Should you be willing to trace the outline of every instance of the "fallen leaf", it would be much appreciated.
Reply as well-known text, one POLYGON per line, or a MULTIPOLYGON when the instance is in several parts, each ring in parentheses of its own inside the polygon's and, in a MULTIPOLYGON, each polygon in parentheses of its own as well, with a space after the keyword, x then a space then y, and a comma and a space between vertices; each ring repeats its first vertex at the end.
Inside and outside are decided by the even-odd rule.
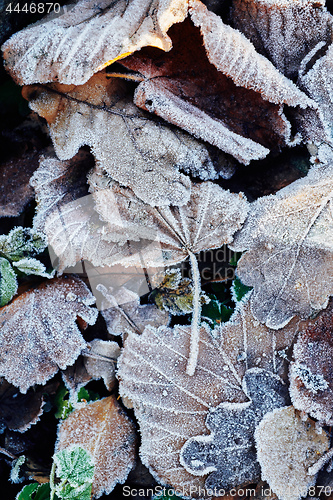
POLYGON ((292 79, 296 79, 298 75, 298 69, 303 58, 321 41, 330 42, 332 35, 332 17, 325 6, 325 0, 295 0, 291 2, 287 0, 234 0, 232 10, 232 25, 242 32, 253 43, 257 50, 268 58, 280 72, 292 79))
POLYGON ((167 34, 168 29, 175 23, 183 21, 187 14, 187 1, 177 0, 166 0, 162 4, 156 0, 135 0, 115 2, 108 0, 83 0, 69 6, 63 14, 52 19, 48 18, 16 34, 3 45, 4 56, 7 70, 18 84, 44 83, 55 81, 66 84, 83 84, 96 72, 108 65, 145 46, 154 46, 167 51, 171 49, 171 41, 167 34))
POLYGON ((77 278, 62 278, 51 280, 21 294, 8 305, 0 309, 0 324, 1 328, 0 349, 0 375, 19 388, 21 392, 26 393, 28 388, 36 384, 43 384, 55 374, 59 368, 64 369, 69 365, 73 364, 86 344, 76 324, 77 317, 90 324, 95 324, 98 310, 88 307, 96 301, 84 283, 77 278))
POLYGON ((296 343, 295 343, 293 355, 294 359, 290 366, 290 392, 292 403, 296 409, 306 412, 311 416, 329 425, 333 425, 333 380, 332 376, 333 372, 333 339, 332 302, 328 308, 319 315, 316 319, 311 321, 301 329, 296 343))
POLYGON ((330 165, 326 167, 313 167, 307 176, 294 182, 274 195, 263 197, 252 203, 247 220, 231 245, 234 251, 247 251, 239 260, 236 272, 243 283, 254 288, 251 303, 254 316, 270 328, 278 329, 285 326, 296 314, 305 319, 314 312, 325 308, 328 304, 329 296, 333 294, 332 241, 333 243, 332 206, 333 169, 330 165))
POLYGON ((87 348, 83 351, 84 365, 89 375, 96 380, 102 378, 107 389, 111 391, 115 384, 115 369, 118 358, 120 354, 120 347, 116 342, 110 341, 105 341, 98 339, 93 339, 87 346, 87 348))
POLYGON ((22 432, 24 432, 39 421, 39 419, 43 412, 44 401, 43 400, 43 392, 47 393, 47 387, 36 391, 31 390, 26 394, 21 394, 18 389, 1 377, 0 382, 0 432, 4 431, 6 427, 11 430, 22 432))
POLYGON ((188 134, 150 116, 136 107, 132 101, 132 86, 127 82, 116 79, 109 79, 106 70, 95 75, 85 84, 80 86, 55 84, 48 86, 35 85, 24 89, 23 94, 30 102, 30 107, 47 120, 56 153, 60 160, 68 160, 76 154, 81 146, 87 145, 91 146, 96 160, 102 164, 108 175, 123 185, 128 186, 144 201, 153 205, 184 204, 189 198, 190 182, 187 176, 180 173, 179 168, 194 172, 205 179, 217 176, 206 147, 188 134))
POLYGON ((224 24, 220 17, 211 12, 199 1, 194 0, 190 2, 190 19, 172 27, 169 32, 174 48, 168 53, 162 53, 158 50, 144 49, 121 61, 122 65, 145 76, 144 81, 140 83, 135 93, 134 102, 140 107, 156 114, 237 158, 241 162, 247 164, 254 159, 264 158, 270 149, 275 149, 292 142, 290 125, 283 113, 282 105, 312 107, 314 103, 289 80, 281 75, 268 60, 256 52, 252 44, 238 31, 224 24))
POLYGON ((254 430, 266 413, 282 406, 286 406, 289 400, 287 388, 277 376, 263 369, 253 368, 246 371, 242 381, 243 390, 250 400, 244 403, 223 403, 209 412, 206 421, 206 426, 212 434, 208 435, 201 435, 193 437, 186 442, 180 451, 180 462, 189 473, 196 475, 208 475, 205 484, 206 489, 212 491, 228 491, 232 488, 256 482, 260 479, 260 466, 256 459, 256 455, 254 439, 254 430))
POLYGON ((105 287, 98 286, 98 290, 102 292, 105 298, 102 304, 102 309, 101 313, 106 323, 109 334, 114 335, 121 335, 126 336, 129 332, 142 333, 145 327, 149 325, 156 327, 169 324, 169 314, 164 311, 160 311, 155 305, 149 304, 140 305, 140 298, 137 294, 130 291, 124 287, 117 292, 116 296, 112 295, 112 291, 107 291, 105 287))
POLYGON ((186 471, 179 461, 180 449, 190 437, 208 433, 205 424, 207 414, 221 403, 245 403, 248 399, 242 387, 242 379, 248 367, 269 368, 273 366, 274 352, 275 346, 271 342, 268 331, 262 331, 262 325, 258 325, 258 334, 249 317, 242 323, 239 311, 233 321, 211 331, 207 326, 200 328, 198 365, 193 376, 189 376, 186 372, 187 357, 190 343, 191 327, 177 325, 173 328, 162 327, 158 329, 147 327, 141 335, 130 333, 125 342, 125 346, 118 362, 119 395, 130 401, 139 422, 142 441, 140 452, 141 460, 160 483, 170 485, 175 488, 185 488, 188 492, 190 486, 198 492, 199 487, 204 488, 205 477, 194 476, 186 471), (244 336, 243 324, 249 329, 244 336))
POLYGON ((307 495, 308 488, 315 483, 316 473, 312 472, 313 468, 329 447, 329 437, 324 429, 320 433, 316 429, 315 422, 308 418, 303 420, 293 406, 274 410, 266 415, 256 429, 255 436, 258 460, 261 466, 262 478, 268 482, 273 491, 282 500, 296 500, 307 495))
POLYGON ((123 483, 134 464, 136 441, 135 428, 117 402, 114 395, 92 403, 81 409, 75 410, 59 427, 56 449, 61 450, 77 444, 93 456, 95 465, 92 490, 94 498, 99 498, 103 493, 109 494, 117 483, 123 483))
POLYGON ((201 315, 201 293, 199 269, 195 254, 203 250, 220 247, 231 241, 234 233, 241 225, 247 213, 247 203, 242 194, 233 194, 210 182, 198 184, 192 184, 190 201, 183 207, 150 207, 134 196, 130 190, 109 182, 109 189, 98 189, 98 178, 93 184, 96 209, 107 224, 104 238, 118 242, 119 254, 114 256, 114 264, 133 265, 140 267, 160 267, 180 263, 189 256, 192 270, 193 292, 192 338, 187 370, 190 375, 194 373, 198 351, 198 344, 199 326, 201 315), (144 249, 144 254, 138 251, 128 256, 128 247, 123 244, 128 240, 149 240, 160 243, 160 246, 153 245, 151 253, 148 245, 144 249), (121 250, 124 246, 126 251, 125 258, 121 258, 121 250))

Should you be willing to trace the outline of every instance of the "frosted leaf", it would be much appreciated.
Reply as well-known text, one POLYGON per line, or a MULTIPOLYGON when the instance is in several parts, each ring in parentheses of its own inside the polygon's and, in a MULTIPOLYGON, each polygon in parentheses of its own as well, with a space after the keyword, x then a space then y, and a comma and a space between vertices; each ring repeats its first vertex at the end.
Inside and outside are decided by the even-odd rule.
POLYGON ((52 140, 58 157, 62 160, 67 160, 73 157, 83 145, 91 146, 94 156, 112 178, 124 185, 130 187, 144 201, 153 205, 184 204, 189 199, 190 182, 187 176, 178 171, 182 168, 197 171, 203 169, 213 171, 215 176, 214 168, 206 147, 184 132, 172 128, 164 122, 152 119, 148 114, 140 110, 132 103, 132 85, 118 79, 110 79, 105 70, 93 76, 85 85, 70 87, 58 84, 53 84, 47 87, 39 85, 25 88, 24 95, 30 102, 30 107, 48 121, 52 140))
POLYGON ((328 308, 324 311, 314 320, 308 322, 301 330, 297 342, 295 343, 293 356, 295 360, 290 366, 290 393, 293 404, 297 409, 309 413, 309 415, 329 425, 333 425, 333 381, 332 377, 333 369, 333 345, 332 334, 333 330, 332 313, 332 302, 328 308))
POLYGON ((6 235, 0 235, 0 250, 1 254, 11 261, 15 262, 25 258, 33 257, 43 251, 47 245, 44 234, 32 228, 15 227, 6 235))
POLYGON ((80 0, 70 6, 62 15, 52 18, 46 17, 44 22, 39 22, 16 34, 2 46, 7 69, 19 84, 44 83, 52 81, 68 84, 83 84, 96 72, 108 65, 145 46, 154 46, 167 51, 171 49, 171 41, 167 34, 168 29, 175 23, 181 22, 187 15, 187 3, 180 0, 166 0, 162 3, 156 0, 136 0, 113 2, 109 0, 80 0))
POLYGON ((94 466, 91 455, 81 447, 75 447, 74 448, 66 449, 60 451, 54 455, 54 462, 56 466, 56 475, 63 481, 68 481, 69 485, 76 488, 87 482, 92 483, 94 471, 94 466))
POLYGON ((191 326, 177 326, 173 329, 162 327, 158 329, 147 327, 141 336, 130 333, 126 340, 124 349, 118 361, 118 376, 120 384, 119 388, 121 396, 129 399, 133 404, 136 417, 139 422, 142 441, 140 452, 141 460, 160 483, 171 485, 175 488, 192 485, 194 487, 204 486, 204 478, 194 477, 183 468, 179 461, 180 449, 188 438, 204 432, 207 413, 209 409, 214 407, 223 401, 246 401, 241 385, 241 377, 237 374, 242 367, 241 363, 232 363, 225 352, 216 345, 208 329, 202 327, 200 331, 199 354, 199 362, 192 378, 185 371, 190 343, 191 326), (230 370, 224 370, 227 365, 230 370))
POLYGON ((248 37, 259 52, 265 55, 276 67, 280 71, 289 78, 297 78, 300 64, 303 58, 321 41, 330 42, 332 37, 332 16, 326 9, 324 0, 233 0, 232 18, 233 26, 238 29, 248 37))
POLYGON ((332 223, 333 167, 329 165, 324 167, 313 167, 305 178, 300 179, 273 195, 260 198, 252 204, 248 218, 242 229, 236 236, 232 248, 237 251, 247 250, 238 263, 237 273, 243 283, 254 288, 251 305, 254 316, 271 328, 278 329, 287 324, 296 314, 304 318, 308 317, 316 310, 324 309, 328 303, 329 296, 333 294, 333 259, 333 227, 332 223))
POLYGON ((27 275, 31 275, 31 274, 50 278, 54 276, 54 272, 47 272, 45 265, 38 260, 33 258, 23 258, 18 261, 13 263, 14 268, 27 275))
MULTIPOLYGON (((193 287, 192 280, 188 278, 182 278, 181 275, 180 269, 176 268, 177 269, 167 269, 164 273, 162 272, 154 278, 161 281, 150 295, 150 300, 153 300, 160 310, 170 312, 170 314, 180 316, 178 315, 190 314, 193 310, 193 287)), ((210 300, 202 291, 201 296, 201 304, 208 304, 210 300)))
POLYGON ((0 433, 4 432, 5 428, 15 431, 24 432, 29 429, 32 425, 37 423, 43 412, 44 401, 43 400, 43 394, 49 392, 45 386, 41 389, 36 390, 38 391, 31 390, 26 394, 21 394, 18 389, 2 378, 0 380, 0 433))
POLYGON ((73 364, 86 344, 76 324, 77 316, 89 324, 94 324, 97 317, 97 310, 89 307, 95 300, 84 283, 77 278, 62 278, 41 284, 37 288, 24 292, 9 304, 0 310, 0 324, 1 328, 0 345, 0 375, 19 388, 24 393, 35 384, 43 384, 55 374, 59 368, 64 369, 69 365, 73 364), (71 294, 70 300, 66 298, 71 294))
POLYGON ((0 307, 6 305, 13 297, 16 294, 18 286, 16 275, 10 263, 6 258, 0 257, 0 307))
POLYGON ((289 350, 293 344, 294 339, 299 329, 299 320, 294 319, 287 325, 277 332, 269 328, 255 319, 252 314, 249 300, 245 300, 248 296, 237 305, 234 313, 228 322, 221 325, 215 328, 214 333, 216 338, 220 343, 222 348, 227 349, 232 355, 232 361, 242 360, 242 372, 244 375, 246 368, 258 367, 274 373, 278 375, 286 382, 288 381, 288 365, 287 361, 280 353, 289 350))
POLYGON ((109 494, 117 483, 123 483, 134 464, 136 438, 134 425, 128 418, 117 402, 114 396, 109 397, 89 404, 83 408, 76 410, 68 416, 66 420, 61 423, 58 432, 57 450, 62 450, 70 446, 78 445, 88 452, 93 456, 95 465, 92 490, 94 498, 99 498, 103 493, 109 494))
MULTIPOLYGON (((182 447, 188 439, 207 432, 205 425, 207 414, 221 403, 244 403, 248 400, 241 382, 247 367, 239 353, 244 351, 243 337, 243 328, 229 328, 221 328, 221 335, 202 326, 200 332, 198 365, 193 376, 189 376, 185 371, 192 327, 178 325, 173 328, 162 327, 158 329, 147 327, 141 336, 130 332, 125 342, 125 346, 118 362, 119 391, 122 397, 130 400, 139 423, 142 440, 140 455, 143 462, 159 482, 181 488, 185 486, 204 487, 205 478, 188 473, 179 463, 179 454, 182 447)), ((249 357, 250 363, 261 356, 262 343, 254 338, 252 346, 257 348, 257 355, 249 357)), ((252 345, 249 338, 248 345, 252 345)), ((253 390, 249 387, 252 395, 253 390)))
POLYGON ((94 379, 98 379, 103 378, 106 387, 110 392, 115 383, 115 368, 117 360, 120 354, 120 346, 115 342, 109 341, 105 341, 98 339, 93 339, 88 345, 85 351, 83 351, 84 365, 89 375, 94 379))
POLYGON ((308 488, 315 483, 316 474, 312 473, 311 469, 329 448, 329 438, 325 430, 320 433, 316 432, 315 422, 308 418, 304 421, 292 405, 274 411, 267 414, 260 423, 255 433, 258 460, 261 466, 262 478, 268 482, 273 491, 282 500, 297 500, 307 495, 308 488))
POLYGON ((141 333, 148 324, 155 327, 169 324, 169 313, 159 310, 155 305, 149 304, 141 305, 139 296, 123 287, 118 292, 115 297, 103 287, 97 289, 105 294, 105 298, 102 304, 102 315, 106 323, 108 331, 111 335, 125 335, 130 332, 141 333))
POLYGON ((223 403, 209 412, 206 421, 206 427, 211 431, 210 435, 199 435, 188 440, 181 449, 180 456, 180 463, 193 475, 204 475, 209 474, 205 482, 206 489, 215 490, 223 489, 227 491, 234 487, 252 483, 260 479, 260 468, 256 458, 254 442, 254 432, 256 427, 265 414, 288 403, 288 393, 287 389, 276 375, 262 369, 252 368, 245 373, 242 383, 244 392, 251 401, 242 403, 223 403))
POLYGON ((140 267, 157 267, 180 263, 189 257, 192 271, 193 283, 192 339, 187 370, 189 374, 194 374, 198 352, 199 325, 201 320, 201 291, 199 270, 195 254, 205 249, 217 248, 231 241, 233 235, 245 218, 247 211, 247 203, 242 193, 233 194, 208 181, 201 184, 192 184, 190 200, 186 206, 176 207, 150 207, 134 196, 130 190, 110 183, 109 189, 98 189, 97 181, 93 185, 96 209, 107 224, 104 238, 117 242, 119 253, 113 256, 113 264, 132 265, 140 267), (127 240, 138 240, 139 250, 129 255, 127 240), (145 240, 150 240, 155 243, 151 246, 141 244, 145 240), (122 247, 127 251, 126 255, 122 259, 121 252, 122 247))
MULTIPOLYGON (((316 49, 317 54, 317 59, 313 66, 308 70, 307 66, 311 61, 311 54, 314 58, 314 54, 310 53, 308 57, 303 60, 300 70, 299 78, 303 89, 309 94, 312 99, 318 103, 320 110, 320 117, 322 117, 322 127, 330 140, 332 140, 333 132, 332 133, 333 122, 332 118, 333 108, 333 79, 332 75, 333 55, 333 44, 328 47, 324 43, 318 45, 316 49), (319 58, 320 54, 324 49, 325 51, 324 55, 319 58)), ((330 153, 332 159, 332 150, 330 153)))
POLYGON ((239 32, 224 24, 220 18, 211 12, 199 1, 191 1, 190 16, 192 23, 189 19, 171 28, 169 33, 173 43, 173 49, 168 53, 144 49, 121 61, 123 65, 144 75, 145 79, 137 88, 134 101, 139 107, 152 112, 198 137, 233 155, 241 162, 247 164, 254 159, 264 158, 268 153, 268 149, 276 149, 292 141, 290 125, 283 113, 282 104, 307 107, 315 104, 289 80, 281 75, 267 59, 257 53, 251 43, 239 32))
MULTIPOLYGON (((94 204, 91 196, 87 196, 88 188, 86 181, 86 173, 87 167, 92 167, 89 155, 81 151, 71 160, 63 162, 53 158, 42 157, 39 169, 35 173, 30 182, 36 191, 37 211, 34 220, 34 227, 46 234, 49 242, 53 264, 60 272, 69 267, 73 266, 81 260, 87 260, 96 266, 106 265, 117 249, 114 244, 110 244, 101 238, 104 224, 100 221, 98 213, 94 209, 94 204)), ((123 246, 122 255, 126 252, 123 246)))
POLYGON ((145 248, 142 256, 138 253, 123 258, 116 256, 113 262, 128 265, 135 265, 142 268, 142 257, 146 267, 161 267, 179 263, 186 259, 190 253, 197 253, 203 250, 219 247, 232 241, 233 234, 240 228, 247 214, 248 204, 242 193, 238 194, 231 193, 208 181, 200 184, 192 182, 190 199, 185 206, 157 207, 152 207, 144 203, 133 194, 130 190, 110 182, 108 189, 100 189, 95 177, 90 179, 96 209, 107 226, 104 231, 104 238, 115 242, 119 241, 119 246, 128 240, 133 241, 148 240, 159 242, 162 247, 149 247, 145 248))

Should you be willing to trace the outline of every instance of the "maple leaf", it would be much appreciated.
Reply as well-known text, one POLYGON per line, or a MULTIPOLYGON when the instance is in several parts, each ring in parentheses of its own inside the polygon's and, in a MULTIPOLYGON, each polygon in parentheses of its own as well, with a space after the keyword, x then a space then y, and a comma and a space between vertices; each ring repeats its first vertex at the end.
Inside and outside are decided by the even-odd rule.
POLYGON ((297 78, 300 65, 302 60, 320 41, 331 42, 333 18, 327 10, 324 0, 295 0, 291 2, 287 0, 234 0, 232 10, 232 25, 246 35, 251 41, 259 52, 272 61, 276 68, 289 78, 297 78))
MULTIPOLYGON (((194 476, 186 471, 179 461, 180 450, 189 438, 206 433, 205 421, 208 413, 221 403, 245 403, 248 399, 242 387, 242 379, 248 367, 273 368, 284 376, 286 367, 274 361, 277 347, 274 341, 274 332, 269 332, 263 325, 255 324, 247 305, 247 313, 238 311, 232 321, 212 331, 206 326, 200 329, 198 362, 194 375, 190 376, 186 373, 187 355, 190 343, 191 327, 177 325, 173 328, 161 327, 157 329, 148 326, 141 335, 130 333, 125 342, 125 346, 118 362, 119 392, 126 402, 130 401, 139 422, 142 441, 140 452, 141 459, 157 480, 163 484, 171 485, 175 488, 191 487, 198 493, 199 487, 204 488, 205 477, 194 476)), ((281 333, 281 339, 278 339, 279 348, 288 347, 296 332, 296 324, 293 333, 289 324, 281 333)))
POLYGON ((254 443, 254 432, 256 427, 265 414, 275 409, 288 404, 288 389, 277 376, 262 369, 254 368, 246 371, 242 381, 243 391, 251 401, 243 403, 223 403, 209 412, 206 421, 206 426, 211 432, 210 436, 202 435, 193 437, 186 442, 180 451, 180 462, 190 474, 199 475, 209 474, 205 482, 205 487, 211 491, 222 489, 228 491, 234 486, 242 485, 257 481, 260 477, 260 467, 257 461, 254 443))
POLYGON ((216 173, 208 152, 204 146, 186 133, 169 126, 162 121, 154 120, 146 113, 138 109, 132 102, 131 86, 126 82, 116 79, 109 79, 107 72, 103 71, 92 77, 84 86, 68 86, 53 84, 47 87, 43 86, 26 87, 23 91, 24 95, 30 102, 30 107, 49 122, 50 134, 58 157, 62 160, 67 160, 73 157, 83 145, 90 145, 96 159, 113 179, 130 188, 144 201, 153 205, 176 204, 185 204, 189 197, 190 180, 178 169, 193 170, 205 179, 216 177, 216 173))
POLYGON ((260 423, 255 433, 258 460, 262 471, 262 478, 267 481, 272 489, 281 500, 297 500, 306 495, 309 487, 314 484, 317 472, 316 464, 329 447, 329 437, 325 430, 316 431, 315 422, 308 418, 303 420, 293 406, 281 408, 267 414, 260 423))
POLYGON ((290 319, 297 314, 303 318, 309 317, 314 311, 323 309, 328 305, 329 296, 333 295, 332 244, 333 240, 332 225, 332 166, 322 167, 318 166, 311 169, 307 176, 278 191, 275 195, 265 196, 252 203, 247 220, 231 246, 236 251, 247 250, 238 263, 237 272, 243 284, 255 287, 251 299, 252 311, 256 318, 271 328, 277 329, 287 324, 290 319))
POLYGON ((136 438, 134 425, 124 413, 114 396, 110 396, 101 400, 89 404, 71 413, 67 419, 61 423, 58 432, 57 450, 62 450, 77 444, 92 455, 95 465, 92 487, 93 497, 98 498, 104 493, 109 494, 117 483, 123 483, 134 464, 136 438))
POLYGON ((183 21, 187 14, 187 1, 179 0, 167 0, 162 4, 156 0, 135 0, 115 2, 108 0, 81 0, 54 19, 46 17, 44 21, 30 27, 15 35, 3 45, 6 66, 15 80, 21 84, 56 81, 66 84, 83 84, 96 72, 115 61, 145 46, 154 46, 164 50, 170 50, 172 45, 167 33, 172 24, 183 21))
POLYGON ((311 416, 329 425, 333 425, 333 414, 332 410, 333 394, 333 385, 332 374, 333 370, 331 353, 333 353, 332 330, 333 332, 332 313, 332 301, 327 309, 320 314, 315 320, 312 320, 302 327, 293 352, 294 361, 290 366, 290 393, 292 402, 296 409, 307 412, 311 416))
POLYGON ((97 317, 97 310, 88 307, 96 301, 84 283, 77 278, 52 279, 49 283, 43 283, 36 288, 22 293, 8 305, 0 309, 0 323, 1 327, 0 348, 0 375, 19 388, 24 393, 35 384, 43 384, 55 374, 59 368, 64 369, 69 365, 73 364, 86 344, 75 322, 78 316, 89 324, 94 324, 97 317))

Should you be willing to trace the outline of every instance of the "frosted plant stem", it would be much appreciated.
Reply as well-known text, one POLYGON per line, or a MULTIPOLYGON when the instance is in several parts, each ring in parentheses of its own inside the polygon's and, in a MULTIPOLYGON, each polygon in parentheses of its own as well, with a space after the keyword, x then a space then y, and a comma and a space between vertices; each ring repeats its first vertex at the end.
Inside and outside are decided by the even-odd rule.
POLYGON ((50 500, 54 500, 55 488, 54 480, 55 478, 55 469, 56 467, 55 462, 53 462, 50 474, 50 500))
POLYGON ((192 252, 189 252, 191 266, 193 285, 193 307, 191 329, 190 351, 186 369, 186 373, 191 376, 193 376, 196 368, 199 350, 199 337, 200 333, 201 313, 201 284, 200 275, 199 271, 198 264, 196 257, 192 252))

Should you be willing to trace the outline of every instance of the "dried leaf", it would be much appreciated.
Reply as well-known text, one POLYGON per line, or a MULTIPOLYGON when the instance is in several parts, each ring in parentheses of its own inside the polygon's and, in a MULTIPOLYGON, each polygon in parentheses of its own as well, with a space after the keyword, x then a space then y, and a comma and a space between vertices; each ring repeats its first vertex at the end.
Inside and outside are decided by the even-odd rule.
POLYGON ((325 430, 316 431, 315 422, 310 419, 302 420, 293 406, 278 409, 267 414, 259 425, 255 433, 258 460, 262 471, 262 478, 267 481, 272 489, 281 500, 296 500, 307 495, 308 488, 315 483, 316 474, 312 468, 329 447, 329 438, 325 430))
POLYGON ((43 412, 43 407, 44 403, 42 394, 47 392, 47 388, 37 390, 37 391, 30 390, 27 394, 21 394, 16 387, 15 387, 2 378, 0 380, 0 431, 3 432, 7 426, 7 428, 14 431, 24 432, 29 429, 32 425, 37 423, 43 412))
POLYGON ((237 273, 243 283, 254 288, 251 301, 253 313, 258 320, 265 323, 268 327, 276 329, 284 327, 296 313, 303 318, 307 318, 315 311, 323 309, 327 306, 329 297, 333 292, 333 263, 332 256, 333 246, 332 203, 333 171, 332 166, 313 168, 305 178, 300 179, 273 195, 261 198, 252 204, 247 221, 231 246, 236 251, 247 250, 238 263, 237 273))
POLYGON ((167 34, 168 29, 175 23, 183 21, 187 14, 187 3, 180 0, 167 0, 162 3, 148 0, 135 0, 115 2, 108 0, 79 0, 75 5, 71 5, 63 14, 52 19, 46 17, 44 22, 40 22, 16 34, 4 44, 3 48, 7 69, 19 84, 44 83, 55 81, 66 84, 83 84, 96 72, 108 65, 145 46, 153 46, 167 51, 171 49, 171 41, 167 34))
POLYGON ((293 356, 295 361, 290 366, 290 393, 293 404, 297 409, 308 413, 313 417, 322 421, 329 425, 333 425, 333 381, 332 377, 333 371, 333 341, 332 302, 327 309, 320 314, 320 316, 303 327, 296 343, 295 343, 293 356))
POLYGON ((247 213, 247 203, 243 197, 242 193, 233 194, 210 182, 199 184, 192 184, 190 201, 184 207, 151 207, 138 200, 129 190, 110 183, 108 189, 98 190, 98 179, 93 185, 96 209, 107 223, 105 238, 118 243, 119 254, 114 256, 114 263, 125 265, 134 265, 140 267, 156 267, 180 263, 189 256, 192 270, 193 290, 192 338, 187 370, 190 375, 194 374, 198 352, 198 346, 199 326, 201 318, 201 297, 200 276, 195 253, 211 248, 216 248, 230 242, 237 227, 240 227, 247 213), (128 255, 128 246, 123 244, 128 240, 140 241, 147 239, 155 242, 152 248, 141 246, 140 250, 128 255), (125 247, 126 252, 125 258, 121 258, 121 250, 125 247), (213 207, 208 211, 211 203, 213 207), (161 246, 156 246, 157 241, 161 246))
POLYGON ((134 464, 136 439, 134 426, 124 413, 114 397, 109 397, 89 404, 83 408, 73 412, 59 427, 57 449, 62 450, 70 446, 78 445, 87 451, 93 456, 95 464, 93 483, 93 497, 98 498, 104 493, 109 494, 117 483, 123 483, 134 464))
POLYGON ((284 115, 281 105, 286 104, 293 106, 312 107, 314 103, 289 80, 281 75, 267 59, 257 53, 252 45, 242 34, 223 23, 220 17, 211 12, 199 1, 193 0, 190 4, 190 19, 171 28, 169 32, 174 47, 168 54, 155 50, 145 49, 121 61, 123 65, 144 75, 145 79, 136 89, 134 102, 140 107, 156 114, 196 136, 235 156, 241 162, 247 164, 253 159, 263 158, 269 153, 267 148, 274 149, 292 142, 290 124, 284 115))
POLYGON ((21 392, 26 393, 27 389, 35 384, 43 384, 55 374, 59 368, 64 369, 69 365, 73 364, 86 344, 75 322, 78 316, 89 324, 94 324, 97 316, 97 310, 89 307, 95 300, 84 283, 77 278, 63 278, 44 283, 35 289, 24 292, 9 304, 0 310, 0 324, 1 328, 0 349, 0 375, 5 377, 11 383, 20 388, 21 392))
POLYGON ((24 95, 30 102, 30 107, 48 121, 52 140, 58 157, 62 160, 67 160, 73 157, 83 145, 90 145, 96 158, 111 177, 123 185, 128 186, 144 201, 153 205, 177 204, 182 205, 189 199, 190 180, 178 170, 184 168, 188 171, 202 172, 203 178, 216 178, 215 170, 206 147, 184 132, 171 128, 165 122, 154 120, 146 113, 138 109, 132 102, 132 85, 118 79, 108 79, 108 74, 104 71, 92 77, 84 86, 68 86, 57 84, 47 86, 34 86, 25 88, 24 95))
POLYGON ((86 349, 83 353, 84 359, 84 365, 89 375, 94 379, 98 379, 103 378, 106 388, 111 391, 115 383, 115 368, 117 360, 120 354, 120 347, 116 342, 108 341, 104 341, 99 339, 95 339, 89 343, 86 349))
POLYGON ((98 290, 104 294, 105 299, 102 303, 102 314, 106 323, 108 331, 111 335, 122 335, 130 333, 128 332, 142 333, 145 327, 149 325, 156 327, 169 324, 169 314, 164 311, 160 311, 155 305, 149 304, 141 305, 139 296, 124 287, 114 296, 103 287, 99 286, 98 290))
POLYGON ((300 64, 303 58, 321 41, 330 42, 332 35, 332 16, 326 9, 324 0, 234 0, 232 12, 233 25, 248 37, 259 52, 263 54, 285 75, 290 78, 297 78, 300 64))
POLYGON ((260 466, 256 459, 254 440, 254 430, 266 413, 282 406, 286 406, 289 400, 287 388, 278 377, 270 372, 254 367, 246 372, 242 381, 243 392, 249 397, 250 401, 243 403, 223 403, 209 412, 206 421, 206 427, 211 431, 211 435, 199 435, 188 440, 182 448, 180 454, 180 462, 192 475, 204 475, 209 474, 204 486, 209 490, 214 491, 222 490, 229 491, 232 487, 245 485, 260 480, 260 466))
MULTIPOLYGON (((252 331, 253 325, 249 318, 242 324, 239 311, 233 321, 212 331, 203 326, 200 331, 198 366, 192 378, 185 371, 192 327, 176 325, 173 329, 162 327, 158 329, 147 327, 141 336, 130 333, 125 342, 124 350, 118 361, 119 388, 121 396, 132 402, 136 416, 139 422, 142 441, 140 452, 142 461, 159 482, 181 488, 203 488, 205 478, 192 476, 179 463, 179 454, 182 447, 189 438, 206 433, 205 422, 208 412, 223 402, 236 403, 244 403, 247 399, 242 386, 242 379, 247 367, 259 366, 269 370, 273 365, 272 360, 275 347, 269 340, 269 331, 262 331, 262 325, 257 325, 258 333, 252 331), (243 325, 248 328, 244 336, 243 325)), ((289 337, 283 331, 281 337, 289 337)))

